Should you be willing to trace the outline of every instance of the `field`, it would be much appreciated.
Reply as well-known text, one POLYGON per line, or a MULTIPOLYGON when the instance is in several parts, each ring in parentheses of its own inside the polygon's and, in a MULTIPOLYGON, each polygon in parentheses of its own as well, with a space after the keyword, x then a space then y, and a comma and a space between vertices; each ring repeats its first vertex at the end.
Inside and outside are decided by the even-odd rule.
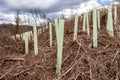
MULTIPOLYGON (((92 43, 93 35, 92 37, 93 29, 93 24, 92 20, 89 21, 90 25, 90 36, 87 35, 87 31, 82 31, 82 24, 83 20, 79 17, 78 31, 78 35, 77 40, 73 41, 74 27, 74 18, 65 21, 64 41, 63 50, 62 67, 61 74, 57 75, 56 74, 57 51, 57 44, 54 25, 51 25, 54 27, 52 28, 53 44, 51 48, 49 45, 49 29, 47 29, 38 36, 38 46, 39 52, 37 56, 34 55, 34 43, 32 39, 29 42, 29 54, 25 54, 25 44, 23 40, 21 39, 16 39, 14 40, 9 37, 15 34, 14 32, 15 28, 13 25, 1 25, 0 28, 0 35, 1 33, 0 40, 0 80, 119 80, 120 78, 120 20, 119 22, 120 16, 119 17, 120 12, 120 7, 118 7, 118 10, 117 25, 114 25, 114 32, 115 36, 110 38, 106 30, 107 13, 106 10, 101 11, 101 18, 100 16, 101 24, 101 28, 98 32, 98 46, 97 48, 93 48, 93 41, 92 43)), ((26 32, 27 31, 32 30, 32 27, 25 26, 21 26, 20 33, 26 32)))

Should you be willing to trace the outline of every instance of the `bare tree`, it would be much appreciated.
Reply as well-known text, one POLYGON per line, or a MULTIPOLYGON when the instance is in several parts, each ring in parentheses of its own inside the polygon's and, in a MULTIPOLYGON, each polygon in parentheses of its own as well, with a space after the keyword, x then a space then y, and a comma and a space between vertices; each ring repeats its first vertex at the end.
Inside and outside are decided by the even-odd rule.
POLYGON ((45 13, 44 15, 43 13, 43 19, 46 19, 47 18, 45 13))
POLYGON ((15 18, 16 27, 15 32, 17 35, 19 32, 19 28, 20 20, 19 13, 20 15, 20 10, 17 10, 15 18))
POLYGON ((62 11, 61 19, 65 19, 65 17, 62 11))
POLYGON ((35 9, 30 9, 30 13, 31 13, 33 18, 34 18, 35 23, 37 26, 37 19, 39 16, 39 10, 34 8, 35 9))
POLYGON ((28 18, 27 20, 28 17, 26 16, 26 12, 22 12, 22 16, 23 18, 22 19, 24 20, 22 20, 24 24, 28 24, 28 20, 27 22, 28 18))
POLYGON ((42 13, 40 9, 37 9, 33 8, 35 9, 30 9, 30 13, 32 14, 32 18, 33 17, 36 24, 37 26, 37 21, 38 19, 41 26, 42 20, 43 19, 47 19, 46 14, 42 13))

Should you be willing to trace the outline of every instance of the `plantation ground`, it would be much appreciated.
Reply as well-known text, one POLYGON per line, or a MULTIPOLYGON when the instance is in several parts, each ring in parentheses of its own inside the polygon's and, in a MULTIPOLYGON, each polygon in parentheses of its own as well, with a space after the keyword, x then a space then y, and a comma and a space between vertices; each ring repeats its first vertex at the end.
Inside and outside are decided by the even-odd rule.
MULTIPOLYGON (((57 46, 55 33, 54 26, 53 29, 53 45, 51 49, 49 46, 49 31, 47 30, 41 34, 40 34, 38 38, 39 44, 39 54, 36 56, 33 55, 34 51, 33 47, 33 43, 32 39, 29 43, 29 53, 28 55, 24 54, 24 41, 20 40, 13 40, 7 37, 1 37, 0 40, 0 79, 3 80, 94 80, 119 80, 120 78, 120 38, 119 31, 120 26, 119 22, 116 26, 114 26, 115 33, 115 37, 113 38, 108 36, 107 32, 106 31, 106 14, 103 14, 101 18, 101 30, 99 30, 98 35, 98 48, 93 48, 92 43, 92 23, 90 20, 90 28, 91 36, 87 36, 87 33, 82 31, 82 22, 80 18, 79 19, 78 39, 74 42, 73 39, 74 19, 67 21, 66 20, 65 27, 64 44, 63 53, 63 59, 62 66, 61 75, 58 76, 55 74, 56 70, 57 49, 57 46)), ((9 34, 5 32, 3 33, 6 35, 13 34, 14 27, 10 32, 9 34)), ((22 32, 24 29, 23 27, 23 30, 21 29, 22 32)), ((8 28, 5 29, 8 30, 8 28)), ((3 31, 2 28, 1 31, 3 31)))

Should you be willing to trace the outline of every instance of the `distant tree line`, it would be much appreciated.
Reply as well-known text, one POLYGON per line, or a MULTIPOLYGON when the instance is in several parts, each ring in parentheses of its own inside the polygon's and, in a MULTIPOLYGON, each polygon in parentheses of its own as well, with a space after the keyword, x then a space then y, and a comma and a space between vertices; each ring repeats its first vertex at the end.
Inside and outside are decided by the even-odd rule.
POLYGON ((43 24, 42 19, 45 19, 43 20, 48 19, 46 16, 46 14, 42 13, 40 9, 38 9, 32 8, 34 9, 20 10, 16 10, 16 13, 14 21, 16 25, 15 33, 18 34, 19 34, 19 28, 21 24, 22 26, 25 22, 25 24, 30 26, 32 23, 30 22, 32 22, 36 25, 39 26, 43 24), (33 21, 31 21, 32 19, 33 21))

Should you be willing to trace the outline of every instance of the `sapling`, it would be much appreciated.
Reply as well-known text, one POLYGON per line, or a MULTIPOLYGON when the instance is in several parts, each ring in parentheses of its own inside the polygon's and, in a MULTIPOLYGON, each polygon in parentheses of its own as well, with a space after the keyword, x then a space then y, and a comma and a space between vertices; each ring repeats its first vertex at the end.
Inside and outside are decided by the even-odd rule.
POLYGON ((83 16, 83 30, 84 32, 87 28, 87 35, 90 35, 90 31, 89 24, 89 13, 84 13, 83 16))
POLYGON ((117 22, 117 6, 114 6, 114 23, 116 26, 117 22))
POLYGON ((46 25, 46 29, 48 29, 48 25, 46 25))
POLYGON ((50 40, 50 47, 52 47, 52 25, 53 24, 49 23, 49 28, 50 40))
POLYGON ((89 23, 89 13, 86 13, 86 17, 87 29, 87 35, 90 36, 90 32, 89 23))
POLYGON ((77 35, 78 25, 78 15, 75 15, 75 19, 74 28, 74 39, 72 40, 76 40, 77 39, 77 35))
POLYGON ((28 33, 28 40, 32 39, 31 38, 31 34, 30 31, 26 32, 28 33))
POLYGON ((34 38, 34 54, 37 55, 38 55, 38 42, 37 33, 37 29, 35 25, 33 26, 34 38))
POLYGON ((19 39, 20 39, 20 35, 18 34, 16 34, 16 38, 19 39))
POLYGON ((59 20, 59 25, 58 23, 58 20, 56 18, 55 20, 55 28, 56 32, 57 44, 57 61, 56 70, 56 74, 60 74, 61 72, 62 58, 63 45, 64 31, 64 20, 59 20))
POLYGON ((97 13, 97 17, 98 25, 97 24, 99 31, 100 29, 100 11, 98 9, 97 13))
POLYGON ((93 47, 97 47, 97 37, 98 39, 97 32, 97 11, 96 10, 97 9, 93 10, 93 47))
POLYGON ((107 29, 109 36, 113 37, 114 36, 113 23, 112 11, 112 7, 111 4, 108 8, 108 16, 107 20, 108 18, 107 23, 107 29))
POLYGON ((33 38, 33 33, 34 32, 30 31, 30 38, 34 39, 33 38))
POLYGON ((81 15, 80 18, 81 22, 83 18, 83 15, 81 15))
POLYGON ((38 30, 38 37, 39 35, 39 28, 38 30))
POLYGON ((85 31, 86 27, 85 23, 86 25, 86 14, 84 12, 83 17, 83 31, 85 31))
POLYGON ((15 40, 15 36, 11 36, 10 38, 14 40, 15 40))
POLYGON ((45 27, 42 28, 44 33, 45 30, 45 27))
POLYGON ((40 27, 40 35, 42 33, 42 29, 40 27))
POLYGON ((58 19, 56 19, 54 20, 55 24, 55 30, 56 34, 57 46, 58 44, 58 30, 59 24, 58 23, 58 19))
POLYGON ((42 32, 41 28, 39 29, 38 30, 38 34, 39 36, 42 32))
POLYGON ((20 34, 20 38, 22 39, 23 38, 23 34, 20 34))
POLYGON ((28 38, 29 34, 30 33, 26 32, 24 33, 23 34, 23 38, 25 42, 25 54, 28 54, 29 52, 28 40, 29 42, 28 38))

